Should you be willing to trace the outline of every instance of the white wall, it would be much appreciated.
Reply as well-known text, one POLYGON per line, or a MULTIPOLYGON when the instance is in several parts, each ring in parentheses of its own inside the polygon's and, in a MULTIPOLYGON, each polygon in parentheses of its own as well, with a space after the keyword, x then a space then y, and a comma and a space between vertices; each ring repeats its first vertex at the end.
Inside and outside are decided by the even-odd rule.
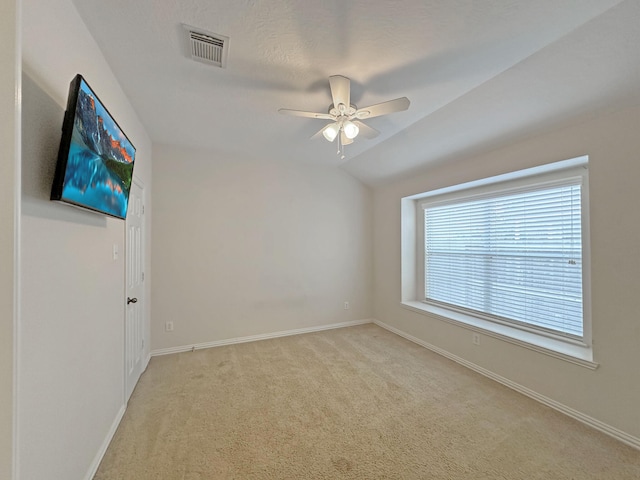
POLYGON ((20 186, 15 180, 18 169, 19 147, 16 140, 16 134, 19 130, 16 97, 20 62, 18 38, 19 25, 17 19, 20 4, 14 0, 1 0, 0 5, 0 82, 0 166, 0 478, 7 479, 12 478, 13 452, 14 387, 14 279, 14 259, 15 239, 14 212, 17 207, 17 195, 20 186))
POLYGON ((481 156, 465 158, 425 170, 422 174, 374 189, 374 281, 375 315, 377 319, 435 346, 600 421, 633 437, 640 445, 640 374, 640 326, 637 297, 640 290, 640 217, 639 213, 640 145, 640 107, 634 106, 615 113, 601 114, 558 131, 524 141, 481 156), (594 360, 601 366, 593 371, 483 335, 480 347, 473 346, 469 330, 400 308, 400 199, 405 196, 537 165, 579 156, 588 153, 590 160, 590 199, 594 360))
POLYGON ((154 194, 152 264, 154 272, 152 346, 153 350, 211 342, 238 337, 270 333, 370 318, 372 311, 371 282, 372 278, 371 197, 369 189, 340 169, 294 162, 275 163, 233 159, 211 152, 196 151, 154 144, 154 194), (174 322, 174 332, 166 333, 163 327, 166 321, 174 322), (350 310, 343 310, 344 301, 350 301, 350 310))
POLYGON ((24 0, 23 34, 22 187, 21 248, 22 259, 21 312, 20 325, 18 445, 20 478, 62 480, 87 478, 97 466, 96 462, 124 408, 124 254, 116 261, 111 257, 114 244, 124 253, 125 225, 123 221, 87 212, 48 200, 55 166, 69 84, 76 73, 82 73, 137 148, 135 175, 141 178, 150 191, 151 142, 98 48, 70 0, 24 0))

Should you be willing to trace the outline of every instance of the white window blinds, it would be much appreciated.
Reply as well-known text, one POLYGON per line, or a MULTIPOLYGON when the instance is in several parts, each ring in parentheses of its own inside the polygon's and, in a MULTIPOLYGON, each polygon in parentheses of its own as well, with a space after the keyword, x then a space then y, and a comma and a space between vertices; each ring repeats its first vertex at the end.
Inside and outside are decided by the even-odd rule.
POLYGON ((575 338, 583 338, 581 181, 579 177, 551 184, 530 186, 521 189, 440 203, 424 204, 425 262, 425 300, 481 313, 493 320, 519 324, 575 338))

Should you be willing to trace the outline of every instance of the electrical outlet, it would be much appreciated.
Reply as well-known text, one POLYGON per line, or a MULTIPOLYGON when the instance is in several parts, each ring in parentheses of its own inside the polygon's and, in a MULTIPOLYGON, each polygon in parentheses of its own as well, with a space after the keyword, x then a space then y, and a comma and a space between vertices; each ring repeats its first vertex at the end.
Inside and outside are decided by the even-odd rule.
POLYGON ((344 309, 347 310, 351 307, 349 307, 349 302, 347 301, 345 301, 344 304, 344 309))
POLYGON ((171 332, 174 330, 174 326, 173 322, 170 321, 165 323, 165 331, 167 332, 171 332))
POLYGON ((479 333, 473 333, 472 336, 472 343, 475 345, 480 345, 480 337, 479 333))

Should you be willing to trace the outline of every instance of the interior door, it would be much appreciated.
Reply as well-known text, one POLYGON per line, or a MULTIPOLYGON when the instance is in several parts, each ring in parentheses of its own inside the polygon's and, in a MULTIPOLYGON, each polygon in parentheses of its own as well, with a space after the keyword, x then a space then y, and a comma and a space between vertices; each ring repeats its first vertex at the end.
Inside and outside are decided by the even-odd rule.
POLYGON ((144 288, 144 221, 143 186, 134 179, 131 187, 128 212, 126 222, 126 289, 125 342, 125 401, 128 401, 143 370, 144 359, 143 355, 145 342, 144 333, 144 311, 145 307, 144 288))

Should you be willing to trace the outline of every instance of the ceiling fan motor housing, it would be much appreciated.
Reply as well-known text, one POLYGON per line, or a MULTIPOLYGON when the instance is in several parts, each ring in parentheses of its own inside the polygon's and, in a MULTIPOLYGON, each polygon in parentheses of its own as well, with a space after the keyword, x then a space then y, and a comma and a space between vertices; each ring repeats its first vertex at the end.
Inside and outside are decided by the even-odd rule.
POLYGON ((337 107, 331 104, 328 111, 329 114, 335 117, 345 116, 350 117, 354 115, 357 111, 357 107, 352 104, 347 108, 342 104, 337 107), (343 111, 340 110, 340 106, 344 106, 343 111))

